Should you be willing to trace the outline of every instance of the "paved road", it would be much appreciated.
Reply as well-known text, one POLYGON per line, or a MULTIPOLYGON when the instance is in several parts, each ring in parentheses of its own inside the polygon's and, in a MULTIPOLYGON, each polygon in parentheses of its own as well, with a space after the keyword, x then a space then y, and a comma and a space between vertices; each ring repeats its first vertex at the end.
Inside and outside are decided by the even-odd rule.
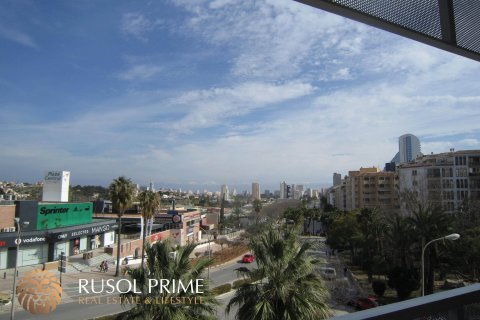
MULTIPOLYGON (((104 294, 100 295, 92 293, 92 288, 88 285, 89 294, 81 293, 78 292, 78 278, 80 274, 64 275, 62 304, 58 306, 56 311, 44 316, 38 315, 33 316, 22 309, 17 300, 15 304, 15 319, 51 319, 68 320, 89 319, 105 315, 114 314, 126 310, 121 304, 113 303, 113 298, 118 296, 118 294, 104 294), (93 297, 100 299, 96 301, 93 297)), ((210 277, 212 281, 212 286, 216 286, 226 283, 230 283, 238 278, 235 269, 244 266, 250 267, 254 264, 243 264, 240 262, 233 262, 210 270, 210 277)), ((93 290, 98 292, 101 291, 101 279, 115 279, 112 274, 91 273, 81 273, 82 277, 95 280, 93 290)), ((0 309, 0 320, 6 319, 10 319, 10 306, 2 306, 0 309)))
POLYGON ((217 298, 220 304, 216 309, 216 315, 218 320, 233 320, 235 319, 235 315, 237 308, 232 308, 230 314, 226 314, 225 311, 227 305, 230 300, 233 296, 235 292, 236 291, 231 291, 222 295, 217 298))
MULTIPOLYGON (((78 298, 83 295, 78 293, 78 281, 73 280, 73 274, 71 280, 67 274, 63 287, 64 291, 63 304, 58 306, 56 311, 48 315, 44 316, 32 315, 22 310, 21 306, 17 306, 15 314, 15 319, 57 319, 66 320, 89 319, 103 315, 114 314, 126 310, 123 306, 115 303, 107 304, 108 295, 101 295, 101 304, 96 304, 95 301, 91 301, 87 304, 80 304, 78 298)), ((210 269, 210 278, 212 282, 212 286, 216 286, 226 283, 231 283, 238 278, 235 269, 242 267, 256 267, 256 263, 250 264, 244 264, 238 261, 210 269)), ((227 320, 234 319, 235 310, 229 315, 225 315, 225 307, 235 292, 233 291, 218 297, 220 305, 217 309, 217 315, 219 320, 227 320)), ((328 248, 324 243, 324 239, 315 238, 313 239, 304 239, 304 241, 313 241, 315 245, 309 253, 318 258, 326 257, 325 253, 328 248)), ((10 318, 9 305, 0 309, 0 320, 10 318)), ((84 276, 88 274, 94 278, 107 278, 114 277, 94 272, 96 273, 83 273, 84 276)), ((327 262, 330 263, 334 262, 331 257, 327 262)), ((95 291, 99 290, 100 282, 96 287, 95 291)), ((340 271, 336 273, 340 277, 340 271)), ((115 296, 119 295, 110 295, 110 298, 115 296)), ((89 296, 95 296, 93 293, 89 296)))
POLYGON ((238 277, 237 272, 234 270, 241 267, 253 268, 251 267, 256 267, 256 263, 247 264, 241 263, 240 258, 238 261, 230 264, 224 265, 214 269, 210 269, 210 278, 212 282, 213 287, 223 284, 230 283, 242 277, 238 277))
MULTIPOLYGON (((329 266, 336 267, 340 270, 340 268, 336 262, 336 257, 327 256, 326 253, 329 249, 325 242, 326 238, 322 237, 313 238, 311 237, 302 237, 301 240, 307 242, 311 242, 314 246, 307 252, 312 256, 320 260, 320 264, 329 266)), ((217 298, 220 304, 217 308, 216 316, 217 316, 219 320, 235 320, 236 307, 232 309, 230 314, 225 313, 226 306, 236 291, 231 291, 231 292, 221 295, 217 298)), ((353 311, 352 309, 336 303, 331 304, 333 316, 337 316, 349 313, 353 311)), ((327 285, 335 287, 340 282, 334 281, 327 281, 327 285)), ((343 281, 343 274, 337 273, 338 280, 343 281)), ((242 265, 237 263, 229 268, 233 270, 235 266, 242 265)), ((343 270, 343 264, 342 266, 342 272, 343 270)))
MULTIPOLYGON (((77 302, 68 303, 59 305, 55 311, 47 315, 33 315, 23 310, 17 311, 15 313, 15 320, 37 319, 66 320, 91 319, 97 317, 100 315, 106 315, 118 313, 125 310, 120 304, 91 304, 85 305, 79 304, 77 302)), ((0 319, 10 319, 10 313, 5 313, 0 316, 0 319)), ((106 299, 106 296, 101 297, 106 299)))

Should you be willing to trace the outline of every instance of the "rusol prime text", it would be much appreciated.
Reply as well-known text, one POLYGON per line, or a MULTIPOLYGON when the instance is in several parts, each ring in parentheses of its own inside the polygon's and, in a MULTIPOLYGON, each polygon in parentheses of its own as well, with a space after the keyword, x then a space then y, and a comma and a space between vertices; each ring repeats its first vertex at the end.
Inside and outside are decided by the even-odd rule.
POLYGON ((148 281, 144 287, 137 286, 136 280, 122 279, 118 280, 114 279, 102 279, 98 280, 94 279, 79 279, 78 286, 78 294, 111 294, 116 293, 120 294, 124 293, 145 294, 150 294, 153 292, 161 294, 202 294, 203 292, 204 284, 203 283, 204 279, 191 280, 187 282, 177 279, 148 279, 148 281))

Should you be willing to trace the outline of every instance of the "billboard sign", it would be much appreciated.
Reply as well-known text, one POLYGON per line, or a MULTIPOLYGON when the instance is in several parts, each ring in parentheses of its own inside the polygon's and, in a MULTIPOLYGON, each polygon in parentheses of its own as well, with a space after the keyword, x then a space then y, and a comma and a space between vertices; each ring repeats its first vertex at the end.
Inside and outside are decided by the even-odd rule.
POLYGON ((170 223, 178 223, 182 222, 182 216, 180 215, 162 214, 157 214, 156 216, 155 214, 154 221, 156 223, 163 223, 161 224, 170 223))
POLYGON ((64 233, 56 233, 51 235, 52 239, 57 240, 66 240, 74 238, 78 238, 87 236, 111 232, 117 229, 117 222, 109 223, 100 225, 83 227, 84 228, 77 228, 73 230, 62 232, 64 233))
POLYGON ((70 175, 70 171, 47 171, 45 174, 44 179, 42 199, 44 201, 51 201, 68 202, 70 175))
POLYGON ((44 181, 47 183, 59 183, 62 179, 62 172, 60 171, 47 171, 45 174, 44 181))
POLYGON ((42 230, 51 229, 75 225, 87 224, 92 222, 93 205, 89 202, 85 203, 67 203, 45 204, 41 203, 38 205, 37 216, 37 230, 42 230))

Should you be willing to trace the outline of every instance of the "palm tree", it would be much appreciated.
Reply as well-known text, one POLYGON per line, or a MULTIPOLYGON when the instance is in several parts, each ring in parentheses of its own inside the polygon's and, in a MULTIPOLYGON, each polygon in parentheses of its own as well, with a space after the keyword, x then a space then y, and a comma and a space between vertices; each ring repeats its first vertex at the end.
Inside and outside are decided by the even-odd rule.
POLYGON ((119 276, 120 260, 121 237, 122 217, 127 209, 132 205, 134 189, 133 185, 130 179, 123 176, 113 180, 109 187, 109 195, 112 202, 113 207, 118 213, 118 234, 117 255, 117 259, 115 277, 119 276))
POLYGON ((236 196, 235 199, 233 203, 233 208, 232 210, 233 216, 235 220, 235 227, 239 227, 240 225, 240 216, 242 213, 242 208, 241 210, 242 204, 242 203, 236 196))
POLYGON ((323 319, 329 317, 329 308, 327 304, 328 292, 318 274, 314 269, 314 265, 318 262, 310 257, 306 252, 311 247, 309 243, 300 244, 297 240, 295 233, 291 232, 282 237, 282 232, 277 229, 269 228, 258 237, 251 240, 250 247, 255 255, 258 266, 256 269, 240 268, 236 270, 249 280, 238 289, 226 308, 226 312, 230 313, 232 306, 238 306, 236 318, 240 320, 258 320, 323 319))
POLYGON ((143 232, 142 239, 142 254, 141 263, 142 269, 144 266, 144 258, 146 241, 147 221, 151 219, 154 215, 156 210, 158 210, 160 203, 160 199, 158 194, 150 190, 142 191, 139 196, 140 206, 142 209, 142 215, 144 222, 143 232))
MULTIPOLYGON (((446 213, 439 207, 429 203, 429 204, 416 203, 412 210, 411 215, 407 219, 408 223, 412 226, 414 236, 416 237, 417 242, 420 246, 416 249, 420 252, 427 242, 431 240, 448 234, 452 232, 451 228, 452 224, 452 216, 446 213)), ((434 287, 434 279, 435 263, 437 259, 437 254, 436 245, 427 247, 425 255, 426 268, 425 269, 425 294, 433 293, 434 287)), ((417 256, 421 256, 418 252, 417 256)))
POLYGON ((314 220, 312 221, 314 222, 313 229, 314 233, 317 234, 316 222, 320 219, 322 213, 321 209, 314 206, 313 211, 313 215, 312 215, 314 220))
POLYGON ((197 244, 190 244, 178 248, 175 256, 170 255, 173 250, 169 242, 158 242, 151 246, 147 243, 146 252, 147 256, 146 269, 138 268, 128 268, 127 273, 137 283, 137 292, 132 291, 122 294, 122 298, 132 298, 138 301, 134 308, 122 314, 122 319, 193 319, 214 319, 214 308, 218 303, 212 295, 207 283, 201 282, 206 269, 214 260, 203 258, 194 265, 190 263, 189 257, 197 244), (149 290, 149 285, 163 279, 181 281, 186 286, 191 280, 194 285, 198 279, 205 287, 201 288, 202 293, 180 290, 168 292, 162 289, 160 285, 154 286, 149 290), (182 301, 182 303, 170 303, 170 301, 182 301), (158 303, 166 300, 168 303, 158 303), (201 296, 202 303, 198 303, 201 296))
POLYGON ((385 229, 387 254, 393 267, 398 266, 404 269, 411 268, 413 267, 411 248, 414 240, 412 238, 412 227, 410 223, 407 223, 407 218, 399 214, 394 214, 390 222, 385 229))
POLYGON ((252 204, 253 208, 253 209, 255 213, 256 224, 258 224, 259 220, 259 218, 260 212, 262 208, 262 204, 260 200, 259 199, 255 199, 252 204))

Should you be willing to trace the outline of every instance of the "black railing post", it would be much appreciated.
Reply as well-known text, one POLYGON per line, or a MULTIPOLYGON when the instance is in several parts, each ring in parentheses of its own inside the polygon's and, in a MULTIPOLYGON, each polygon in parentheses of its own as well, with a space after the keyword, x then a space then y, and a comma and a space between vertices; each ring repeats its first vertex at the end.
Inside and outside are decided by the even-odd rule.
POLYGON ((442 40, 450 44, 455 45, 457 44, 456 38, 455 17, 454 19, 453 0, 438 0, 439 8, 440 20, 442 36, 442 40))

